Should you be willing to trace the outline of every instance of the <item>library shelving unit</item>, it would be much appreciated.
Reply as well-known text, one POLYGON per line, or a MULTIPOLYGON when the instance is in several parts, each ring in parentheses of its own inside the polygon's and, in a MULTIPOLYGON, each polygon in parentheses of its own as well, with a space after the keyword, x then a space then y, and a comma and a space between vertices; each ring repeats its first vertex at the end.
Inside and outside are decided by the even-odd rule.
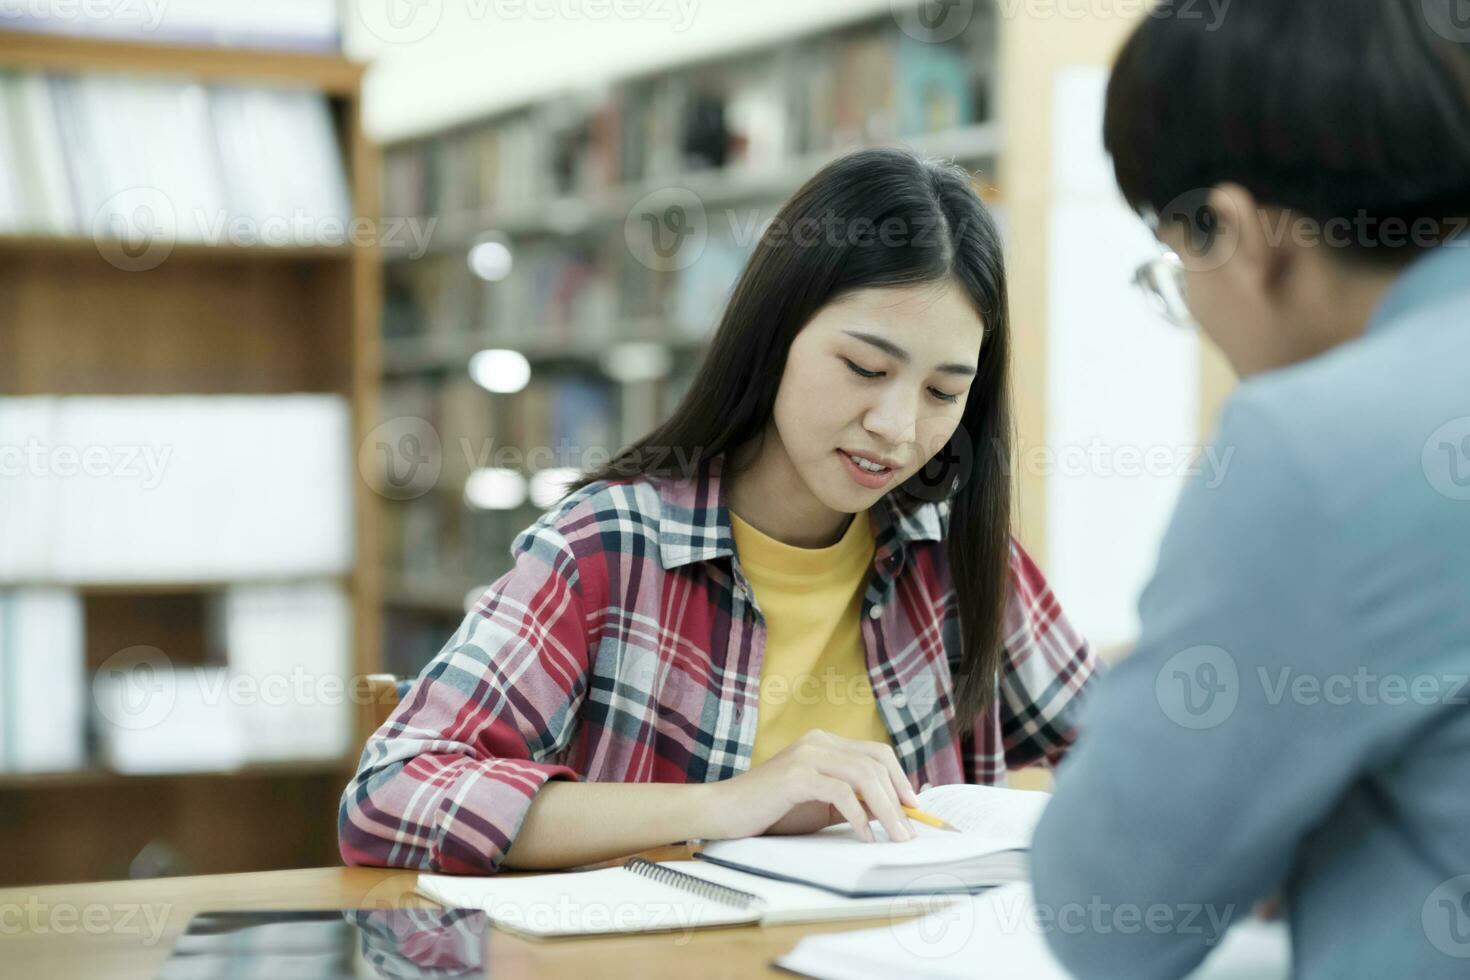
MULTIPOLYGON (((347 400, 353 423, 351 458, 377 412, 380 361, 381 259, 376 245, 299 246, 179 244, 162 264, 143 273, 123 271, 106 261, 97 239, 82 236, 0 236, 0 396, 84 396, 333 394, 347 400)), ((263 764, 223 771, 138 776, 113 773, 94 762, 80 771, 0 774, 0 833, 8 843, 0 885, 122 878, 149 871, 133 865, 142 852, 155 873, 219 873, 335 864, 335 804, 356 760, 352 757, 312 762, 263 764)), ((0 71, 173 78, 208 84, 313 90, 326 96, 338 139, 354 218, 373 220, 377 214, 379 157, 361 128, 361 67, 339 56, 115 41, 0 32, 0 71)), ((190 581, 125 585, 64 582, 82 596, 88 673, 119 648, 145 643, 165 650, 178 663, 205 662, 208 602, 232 582, 190 581)), ((364 481, 353 479, 353 565, 337 581, 351 601, 353 673, 372 674, 379 663, 375 504, 364 481)), ((3 582, 0 588, 50 586, 50 582, 3 582)), ((349 702, 356 733, 364 726, 349 702)))
POLYGON ((730 286, 758 236, 759 223, 827 161, 866 146, 900 145, 966 166, 986 200, 999 204, 995 172, 1002 142, 996 117, 1000 22, 990 4, 978 4, 973 22, 958 36, 925 36, 900 12, 856 15, 795 38, 741 48, 608 82, 591 91, 569 90, 387 144, 384 159, 384 213, 434 223, 427 241, 385 251, 383 401, 385 417, 429 419, 440 437, 444 476, 421 495, 383 505, 384 660, 395 673, 416 674, 448 637, 475 594, 510 568, 509 545, 557 495, 536 496, 531 449, 550 449, 551 469, 572 471, 637 439, 667 417, 687 389, 730 286), (625 236, 643 202, 673 190, 705 209, 709 243, 694 261, 668 269, 635 253, 625 236), (471 381, 471 357, 486 349, 519 353, 532 369, 529 384, 512 394, 471 381), (530 493, 505 495, 497 505, 472 507, 465 476, 487 468, 523 481, 530 493), (473 252, 488 244, 511 259, 509 271, 477 276, 473 252), (626 346, 660 366, 647 371, 620 369, 614 353, 626 346), (554 452, 566 444, 597 452, 568 460, 554 452), (520 450, 500 463, 498 449, 520 450))

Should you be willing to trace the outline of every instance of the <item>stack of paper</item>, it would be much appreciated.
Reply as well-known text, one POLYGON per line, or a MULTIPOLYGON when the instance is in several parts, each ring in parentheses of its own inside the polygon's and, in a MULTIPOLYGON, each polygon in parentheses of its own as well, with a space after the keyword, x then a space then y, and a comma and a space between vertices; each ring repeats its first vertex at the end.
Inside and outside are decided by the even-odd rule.
POLYGON ((0 770, 34 772, 64 771, 81 767, 85 760, 84 733, 85 674, 82 602, 74 592, 51 589, 0 590, 0 770))
POLYGON ((349 407, 339 396, 297 395, 274 397, 48 398, 0 399, 0 569, 0 580, 72 583, 129 583, 329 576, 343 574, 352 564, 352 439, 349 407))

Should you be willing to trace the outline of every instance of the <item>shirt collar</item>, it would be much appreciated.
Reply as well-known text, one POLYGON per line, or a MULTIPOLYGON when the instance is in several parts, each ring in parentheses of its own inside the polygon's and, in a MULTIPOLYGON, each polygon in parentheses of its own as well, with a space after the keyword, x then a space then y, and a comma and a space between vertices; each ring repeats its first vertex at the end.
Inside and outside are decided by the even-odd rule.
POLYGON ((1419 307, 1432 304, 1455 293, 1470 290, 1470 232, 1466 232, 1431 250, 1411 263, 1398 277, 1382 298, 1370 318, 1367 329, 1370 333, 1406 316, 1419 307))
MULTIPOLYGON (((653 476, 660 500, 659 529, 660 562, 665 570, 735 554, 734 541, 722 478, 723 454, 701 464, 692 475, 653 476)), ((913 500, 895 491, 884 496, 868 513, 875 534, 875 560, 881 568, 898 568, 909 544, 921 541, 940 541, 943 537, 942 511, 948 504, 913 500)))

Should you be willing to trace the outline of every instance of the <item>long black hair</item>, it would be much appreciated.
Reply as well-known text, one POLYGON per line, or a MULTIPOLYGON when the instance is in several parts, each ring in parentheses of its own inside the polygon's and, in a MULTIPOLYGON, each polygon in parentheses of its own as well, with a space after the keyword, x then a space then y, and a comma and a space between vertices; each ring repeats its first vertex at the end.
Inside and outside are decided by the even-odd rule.
POLYGON ((687 396, 665 424, 571 484, 569 494, 597 481, 615 482, 646 475, 664 476, 728 452, 724 473, 734 473, 734 451, 765 435, 793 339, 822 307, 852 290, 959 282, 986 327, 977 369, 957 431, 926 467, 895 491, 910 504, 946 497, 951 502, 946 548, 958 605, 961 651, 955 669, 955 729, 963 732, 991 703, 1001 657, 1002 619, 1009 584, 1012 421, 1009 386, 1010 348, 1006 283, 1000 234, 964 169, 895 149, 871 149, 847 155, 826 166, 793 195, 768 225, 738 281, 687 396))

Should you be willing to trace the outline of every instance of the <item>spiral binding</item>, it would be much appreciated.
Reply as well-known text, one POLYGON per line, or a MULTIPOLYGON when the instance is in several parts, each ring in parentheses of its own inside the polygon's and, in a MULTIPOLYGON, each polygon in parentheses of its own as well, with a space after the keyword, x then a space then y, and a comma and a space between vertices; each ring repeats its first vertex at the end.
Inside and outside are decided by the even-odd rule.
POLYGON ((764 902, 758 895, 728 886, 708 881, 682 871, 658 864, 643 858, 634 858, 625 865, 626 869, 649 879, 693 893, 701 897, 744 910, 748 910, 764 902))

